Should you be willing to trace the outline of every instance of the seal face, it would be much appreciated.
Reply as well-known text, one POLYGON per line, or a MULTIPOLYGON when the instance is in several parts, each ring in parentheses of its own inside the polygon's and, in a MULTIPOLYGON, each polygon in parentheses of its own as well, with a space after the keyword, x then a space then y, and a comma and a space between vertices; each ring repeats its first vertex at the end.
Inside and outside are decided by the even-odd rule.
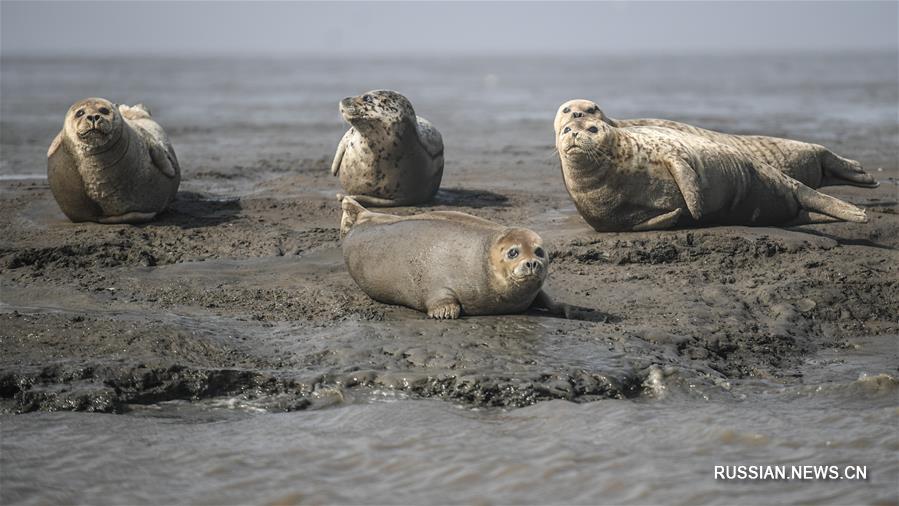
POLYGON ((88 98, 77 102, 70 107, 66 115, 63 128, 52 143, 48 151, 48 180, 55 199, 66 216, 73 221, 95 221, 105 223, 123 223, 148 221, 167 206, 174 197, 180 182, 180 169, 173 149, 161 127, 153 120, 145 106, 118 106, 103 98, 88 98))
POLYGON ((541 237, 530 229, 507 227, 467 214, 455 212, 435 212, 406 216, 398 216, 368 211, 351 198, 344 196, 341 229, 345 235, 342 248, 349 273, 366 294, 377 301, 409 307, 427 313, 432 319, 458 318, 460 314, 475 315, 518 313, 526 310, 537 301, 539 305, 558 313, 561 305, 552 304, 541 290, 549 262, 541 237))
POLYGON ((594 118, 616 127, 626 127, 649 126, 662 127, 701 137, 730 146, 741 152, 777 169, 796 180, 812 188, 833 185, 849 185, 872 188, 880 185, 870 174, 866 173, 859 162, 841 157, 823 146, 789 139, 755 135, 733 135, 705 129, 674 121, 648 118, 616 120, 606 116, 596 103, 590 100, 576 99, 564 103, 558 108, 554 122, 554 128, 557 133, 563 123, 579 118, 594 118))
POLYGON ((867 221, 864 211, 852 205, 814 190, 732 147, 690 134, 662 127, 615 127, 594 114, 577 117, 557 127, 556 143, 566 187, 581 215, 597 231, 645 230, 670 228, 680 224, 731 224, 754 225, 795 224, 843 220, 860 222, 867 221))
POLYGON ((339 176, 343 189, 364 204, 379 206, 414 205, 429 201, 439 189, 444 166, 442 137, 435 127, 424 118, 417 116, 409 100, 398 92, 387 90, 374 90, 358 96, 345 98, 339 104, 341 115, 351 126, 339 143, 332 166, 332 174, 339 176))

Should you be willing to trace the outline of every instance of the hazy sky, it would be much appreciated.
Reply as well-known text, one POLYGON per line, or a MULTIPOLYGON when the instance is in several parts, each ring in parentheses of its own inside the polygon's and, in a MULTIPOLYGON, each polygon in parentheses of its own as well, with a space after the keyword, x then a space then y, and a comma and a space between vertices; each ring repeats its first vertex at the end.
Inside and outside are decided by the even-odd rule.
POLYGON ((397 2, 192 2, 21 2, 1 0, 0 7, 0 47, 4 56, 27 54, 156 54, 165 55, 336 54, 357 53, 386 55, 407 53, 472 54, 528 54, 696 52, 897 49, 898 2, 616 2, 600 3, 500 2, 490 3, 446 2, 411 3, 397 2))

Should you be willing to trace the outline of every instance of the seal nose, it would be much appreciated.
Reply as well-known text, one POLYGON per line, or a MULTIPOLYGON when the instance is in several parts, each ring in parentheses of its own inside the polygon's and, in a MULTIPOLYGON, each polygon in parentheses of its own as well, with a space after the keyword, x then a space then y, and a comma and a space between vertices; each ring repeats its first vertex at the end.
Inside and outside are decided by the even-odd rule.
POLYGON ((576 112, 572 113, 572 115, 574 118, 578 118, 583 117, 584 114, 581 112, 576 112))
POLYGON ((535 260, 529 260, 525 262, 525 266, 529 269, 531 273, 534 273, 539 272, 540 268, 542 267, 539 261, 535 260))
POLYGON ((572 137, 575 138, 577 137, 578 133, 579 132, 572 132, 572 137))

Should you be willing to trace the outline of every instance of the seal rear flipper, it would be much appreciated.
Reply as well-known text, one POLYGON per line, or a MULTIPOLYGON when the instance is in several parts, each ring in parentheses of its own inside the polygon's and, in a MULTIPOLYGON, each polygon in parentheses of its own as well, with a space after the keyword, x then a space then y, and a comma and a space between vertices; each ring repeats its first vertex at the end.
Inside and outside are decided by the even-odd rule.
POLYGON ((342 213, 340 225, 340 233, 341 237, 345 236, 358 220, 360 215, 369 212, 352 197, 339 194, 337 196, 341 203, 342 213))
POLYGON ((121 103, 118 107, 120 114, 125 118, 130 120, 145 119, 151 119, 151 115, 149 109, 143 104, 137 104, 134 106, 129 106, 121 103))
POLYGON ((794 190, 794 194, 801 207, 810 214, 814 213, 818 213, 842 220, 851 222, 864 223, 868 221, 867 216, 864 210, 849 203, 814 190, 802 184, 797 182, 797 186, 794 190))
POLYGON ((101 207, 88 196, 85 189, 83 180, 78 170, 76 161, 70 154, 62 141, 62 133, 54 141, 48 154, 48 180, 52 194, 63 213, 73 222, 94 221, 103 214, 101 207))
POLYGON ((821 186, 840 185, 849 185, 870 188, 875 188, 880 185, 874 178, 864 170, 859 162, 841 157, 825 149, 821 161, 824 171, 824 176, 821 186))
POLYGON ((695 170, 689 164, 682 160, 673 160, 668 162, 667 167, 669 172, 675 181, 693 219, 698 221, 702 218, 703 202, 699 177, 695 170))

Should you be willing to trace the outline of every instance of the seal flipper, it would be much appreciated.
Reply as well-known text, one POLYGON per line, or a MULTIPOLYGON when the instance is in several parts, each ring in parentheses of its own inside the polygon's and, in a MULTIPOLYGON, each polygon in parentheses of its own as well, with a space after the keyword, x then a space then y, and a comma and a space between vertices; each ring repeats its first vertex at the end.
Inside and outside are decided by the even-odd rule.
POLYGON ((342 161, 344 155, 346 150, 346 145, 348 141, 348 138, 353 130, 349 129, 344 135, 341 139, 338 145, 331 168, 331 172, 333 176, 338 175, 342 161))
POLYGON ((547 294, 545 290, 541 289, 536 296, 529 309, 545 311, 549 314, 568 319, 590 321, 599 321, 604 322, 608 321, 608 317, 597 310, 556 302, 547 294))
POLYGON ((462 308, 455 296, 447 289, 443 289, 438 296, 434 297, 425 304, 428 317, 435 319, 458 319, 461 313, 462 308))
POLYGON ((632 229, 634 231, 661 230, 668 229, 674 227, 683 213, 683 208, 678 208, 672 211, 649 219, 639 224, 635 225, 632 229))
POLYGON ((351 197, 338 194, 337 196, 341 203, 342 213, 340 225, 340 233, 341 237, 345 236, 358 220, 360 215, 369 212, 364 207, 351 197))
POLYGON ((668 162, 667 167, 669 172, 674 179, 683 197, 689 211, 694 220, 698 221, 702 218, 703 202, 699 177, 695 170, 689 164, 682 160, 674 160, 668 162))
MULTIPOLYGON (((811 220, 814 219, 814 214, 818 213, 842 220, 851 222, 864 223, 868 221, 867 216, 864 210, 849 203, 814 190, 796 181, 796 187, 794 190, 794 194, 798 202, 803 209, 808 212, 807 219, 811 220)), ((821 221, 808 221, 805 223, 813 223, 821 221)), ((796 219, 801 219, 801 214, 796 219)), ((800 224, 803 222, 795 223, 792 224, 800 224)))
POLYGON ((158 146, 151 144, 149 146, 149 153, 154 166, 167 177, 174 178, 177 174, 176 170, 171 161, 167 152, 158 146))
POLYGON ((836 185, 849 185, 870 188, 875 188, 880 185, 874 178, 864 170, 859 162, 841 157, 830 151, 825 149, 821 157, 821 161, 824 172, 824 178, 822 182, 822 186, 836 185))
POLYGON ((53 195, 63 213, 73 222, 96 221, 103 213, 99 205, 88 196, 84 188, 84 182, 77 168, 76 160, 69 153, 63 141, 63 133, 61 132, 53 141, 48 152, 48 181, 53 195))

